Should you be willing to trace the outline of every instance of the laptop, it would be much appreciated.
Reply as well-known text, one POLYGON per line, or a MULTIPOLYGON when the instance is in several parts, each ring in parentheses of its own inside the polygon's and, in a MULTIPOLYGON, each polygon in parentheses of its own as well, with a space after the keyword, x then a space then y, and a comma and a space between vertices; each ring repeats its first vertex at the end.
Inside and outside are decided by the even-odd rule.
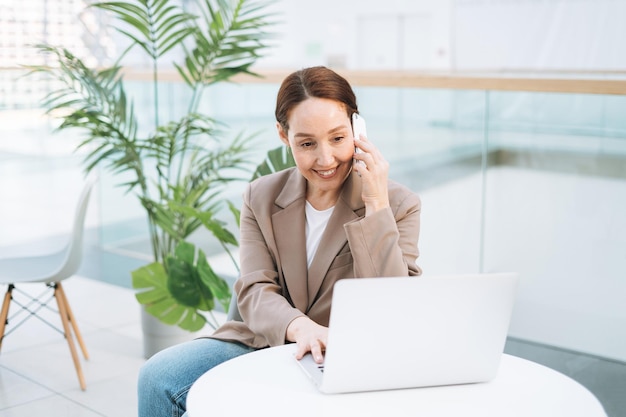
POLYGON ((324 394, 411 388, 486 382, 494 378, 498 370, 505 343, 514 302, 518 278, 517 273, 491 273, 435 276, 344 279, 338 281, 334 288, 327 346, 323 365, 316 364, 309 353, 297 362, 324 394))

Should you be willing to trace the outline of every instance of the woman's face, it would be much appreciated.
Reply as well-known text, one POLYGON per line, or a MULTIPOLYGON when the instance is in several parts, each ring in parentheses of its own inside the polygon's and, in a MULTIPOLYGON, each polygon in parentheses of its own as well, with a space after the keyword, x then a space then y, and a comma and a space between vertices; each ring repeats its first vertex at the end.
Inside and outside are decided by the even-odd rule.
POLYGON ((289 131, 285 132, 278 124, 279 134, 283 142, 291 147, 296 164, 300 172, 308 181, 307 197, 313 197, 325 194, 337 197, 344 181, 351 172, 354 152, 354 140, 350 122, 344 104, 334 100, 318 98, 309 98, 294 107, 291 111, 288 119, 289 131))

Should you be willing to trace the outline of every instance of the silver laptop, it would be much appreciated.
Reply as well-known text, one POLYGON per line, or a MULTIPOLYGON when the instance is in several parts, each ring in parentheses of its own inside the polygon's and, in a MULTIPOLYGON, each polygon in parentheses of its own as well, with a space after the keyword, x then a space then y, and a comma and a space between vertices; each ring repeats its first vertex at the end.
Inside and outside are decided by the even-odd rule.
POLYGON ((498 273, 439 276, 344 279, 337 282, 334 288, 327 346, 323 366, 316 364, 309 353, 298 362, 323 393, 340 393, 486 382, 496 376, 503 351, 513 307, 518 278, 516 273, 498 273))

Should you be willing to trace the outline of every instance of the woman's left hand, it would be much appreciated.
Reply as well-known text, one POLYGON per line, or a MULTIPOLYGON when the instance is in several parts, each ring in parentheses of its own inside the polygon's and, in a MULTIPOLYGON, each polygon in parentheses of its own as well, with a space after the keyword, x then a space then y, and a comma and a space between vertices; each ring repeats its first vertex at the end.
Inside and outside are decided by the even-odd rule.
POLYGON ((362 198, 366 207, 366 216, 384 208, 389 207, 388 188, 388 179, 389 163, 378 149, 362 135, 360 139, 355 139, 355 147, 363 152, 355 152, 353 169, 360 175, 362 182, 362 198), (363 160, 363 164, 358 162, 363 160))

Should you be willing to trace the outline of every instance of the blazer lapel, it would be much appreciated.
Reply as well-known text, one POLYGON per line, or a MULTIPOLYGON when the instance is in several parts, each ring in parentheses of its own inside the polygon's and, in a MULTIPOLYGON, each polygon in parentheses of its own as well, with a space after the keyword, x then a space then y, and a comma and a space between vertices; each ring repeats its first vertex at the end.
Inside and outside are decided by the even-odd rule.
POLYGON ((276 206, 283 208, 272 215, 272 225, 278 251, 280 255, 279 266, 282 272, 289 295, 295 307, 301 311, 306 312, 308 302, 307 279, 306 243, 305 230, 305 214, 306 180, 295 168, 275 201, 276 206))
POLYGON ((312 305, 319 290, 327 274, 329 268, 338 253, 348 241, 343 226, 348 222, 353 221, 364 215, 364 204, 361 198, 361 181, 354 172, 346 180, 341 194, 336 204, 332 215, 324 232, 317 251, 308 272, 308 309, 312 305))

